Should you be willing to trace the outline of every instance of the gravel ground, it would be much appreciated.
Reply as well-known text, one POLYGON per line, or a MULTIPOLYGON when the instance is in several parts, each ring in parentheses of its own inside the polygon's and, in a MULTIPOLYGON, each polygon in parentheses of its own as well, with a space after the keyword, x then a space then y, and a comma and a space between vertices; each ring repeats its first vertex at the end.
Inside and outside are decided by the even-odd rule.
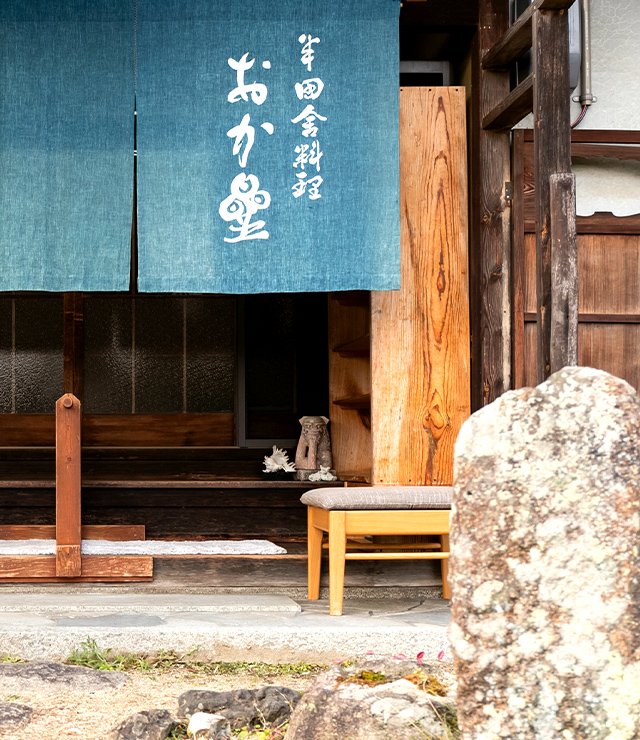
POLYGON ((178 695, 189 689, 205 689, 223 691, 244 688, 257 688, 267 684, 280 685, 303 691, 313 675, 303 675, 257 676, 250 673, 228 675, 203 673, 196 668, 181 667, 164 670, 143 671, 125 671, 130 680, 119 689, 102 691, 92 694, 69 692, 52 694, 24 693, 19 696, 0 696, 0 700, 13 701, 30 706, 34 711, 31 723, 20 730, 0 728, 0 738, 14 738, 21 740, 58 740, 64 738, 88 740, 101 740, 115 724, 137 711, 161 708, 176 712, 178 695))

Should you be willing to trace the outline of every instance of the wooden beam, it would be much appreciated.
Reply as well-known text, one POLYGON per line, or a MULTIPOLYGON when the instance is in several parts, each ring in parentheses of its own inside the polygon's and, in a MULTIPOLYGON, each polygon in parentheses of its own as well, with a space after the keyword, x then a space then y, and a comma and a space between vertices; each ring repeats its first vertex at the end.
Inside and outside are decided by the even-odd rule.
POLYGON ((79 577, 82 573, 81 548, 81 406, 77 398, 71 394, 65 394, 56 403, 56 562, 55 576, 60 577, 79 577))
MULTIPOLYGON (((635 313, 631 314, 595 313, 578 313, 578 323, 625 324, 640 324, 640 314, 635 313)), ((525 312, 525 323, 536 323, 537 319, 535 313, 531 312, 525 312)))
POLYGON ((538 327, 537 336, 538 364, 538 382, 543 382, 551 372, 551 297, 552 293, 551 256, 551 221, 550 178, 552 174, 571 172, 571 152, 568 31, 568 18, 566 12, 559 10, 539 10, 534 13, 533 24, 534 93, 534 163, 536 198, 536 276, 538 327))
POLYGON ((551 175, 550 181, 551 223, 551 328, 550 369, 552 373, 566 366, 578 364, 578 253, 575 214, 575 176, 569 172, 551 175))
POLYGON ((502 100, 483 118, 482 127, 487 130, 511 129, 515 125, 533 110, 533 95, 534 83, 533 76, 531 74, 502 100))
MULTIPOLYGON (((81 529, 82 539, 86 539, 113 541, 145 541, 145 525, 83 525, 81 529)), ((56 539, 56 525, 0 525, 0 540, 56 539)))
POLYGON ((569 8, 576 0, 534 0, 523 12, 509 28, 506 32, 484 55, 482 59, 482 65, 484 69, 505 69, 532 47, 532 19, 535 12, 540 9, 553 9, 560 10, 569 8))
POLYGON ((482 70, 481 59, 484 51, 490 48, 509 27, 508 3, 501 0, 479 0, 480 16, 478 30, 473 45, 471 120, 472 183, 471 194, 472 209, 471 232, 471 271, 472 397, 472 411, 494 400, 510 387, 511 357, 510 343, 511 333, 510 286, 510 209, 505 187, 510 180, 510 133, 506 131, 489 131, 482 128, 483 117, 509 94, 509 73, 482 70))
MULTIPOLYGON (((604 130, 574 129, 571 133, 571 142, 593 143, 614 144, 640 144, 640 131, 632 130, 604 130)), ((532 129, 525 129, 525 142, 532 142, 534 138, 534 134, 532 129)))

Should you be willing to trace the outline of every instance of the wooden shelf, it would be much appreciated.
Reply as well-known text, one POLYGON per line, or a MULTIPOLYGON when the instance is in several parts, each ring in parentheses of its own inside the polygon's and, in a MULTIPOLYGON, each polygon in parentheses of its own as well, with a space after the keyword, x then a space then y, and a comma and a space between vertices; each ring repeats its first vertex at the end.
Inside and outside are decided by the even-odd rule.
POLYGON ((370 335, 364 335, 352 341, 340 345, 331 350, 335 353, 339 354, 340 357, 348 358, 357 357, 370 357, 370 344, 371 340, 370 335))
POLYGON ((353 396, 335 400, 333 403, 343 409, 360 411, 365 410, 370 410, 371 404, 371 394, 362 394, 364 395, 353 396))
POLYGON ((333 403, 341 408, 345 410, 353 410, 357 412, 362 422, 367 429, 371 428, 371 394, 364 394, 335 400, 333 403))
POLYGON ((370 293, 367 291, 344 291, 340 292, 334 292, 330 294, 332 299, 343 306, 355 306, 368 307, 370 300, 370 293))

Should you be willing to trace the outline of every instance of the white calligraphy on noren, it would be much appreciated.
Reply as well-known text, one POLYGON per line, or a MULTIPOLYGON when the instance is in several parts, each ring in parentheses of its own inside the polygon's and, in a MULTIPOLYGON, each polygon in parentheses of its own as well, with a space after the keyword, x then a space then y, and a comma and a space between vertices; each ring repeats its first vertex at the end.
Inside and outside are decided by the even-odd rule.
MULTIPOLYGON (((239 224, 229 226, 229 230, 236 235, 232 237, 225 237, 223 241, 231 243, 256 239, 269 239, 269 233, 265 228, 265 220, 251 222, 251 218, 259 211, 267 209, 271 202, 271 194, 260 187, 259 178, 254 174, 247 174, 241 171, 231 182, 229 195, 219 205, 219 215, 224 221, 239 224)), ((236 87, 231 90, 226 98, 228 102, 234 104, 242 101, 260 106, 266 101, 268 94, 267 85, 255 81, 248 83, 245 74, 254 67, 255 59, 249 59, 248 51, 238 60, 229 57, 228 64, 236 73, 236 87)), ((232 154, 238 157, 238 165, 244 169, 247 165, 249 156, 256 139, 256 129, 251 123, 250 113, 246 113, 238 124, 227 131, 227 136, 234 140, 232 154)), ((271 122, 265 121, 259 125, 268 135, 274 134, 274 126, 271 122)), ((263 69, 268 70, 272 67, 268 59, 262 62, 263 69)))
MULTIPOLYGON (((313 104, 308 103, 296 117, 291 119, 292 124, 301 124, 301 134, 309 143, 299 143, 294 150, 295 156, 292 166, 297 170, 295 175, 296 180, 291 189, 294 198, 300 198, 306 194, 310 200, 319 200, 322 196, 320 190, 323 180, 320 174, 321 166, 321 159, 324 155, 318 139, 320 124, 326 122, 327 118, 318 111, 313 104), (316 174, 310 178, 306 168, 315 168, 316 174)), ((294 90, 299 101, 315 101, 322 95, 324 88, 324 81, 318 77, 312 77, 295 83, 294 90)), ((315 60, 315 51, 314 46, 320 43, 319 37, 314 37, 310 34, 303 34, 297 39, 302 46, 300 62, 306 67, 308 72, 312 72, 312 66, 315 60)))

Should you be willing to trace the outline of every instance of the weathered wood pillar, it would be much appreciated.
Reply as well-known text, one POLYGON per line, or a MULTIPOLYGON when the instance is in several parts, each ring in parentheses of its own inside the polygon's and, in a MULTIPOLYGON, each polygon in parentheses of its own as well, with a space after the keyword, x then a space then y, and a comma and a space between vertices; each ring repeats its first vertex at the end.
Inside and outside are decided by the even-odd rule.
POLYGON ((551 320, 550 373, 556 372, 566 365, 578 365, 578 256, 575 211, 575 176, 570 173, 552 174, 550 179, 551 249, 551 320))
POLYGON ((508 0, 479 0, 479 25, 473 47, 474 58, 472 88, 472 222, 471 265, 472 409, 476 409, 494 400, 510 387, 510 339, 511 335, 510 284, 510 217, 507 185, 510 181, 510 134, 508 130, 490 131, 482 128, 482 118, 509 94, 509 71, 482 70, 481 63, 482 56, 509 28, 508 0))
POLYGON ((77 398, 71 394, 65 394, 56 402, 56 560, 55 573, 57 577, 78 577, 82 574, 81 551, 81 406, 77 398))
POLYGON ((534 168, 536 199, 536 263, 538 382, 544 381, 551 372, 551 305, 552 285, 551 262, 551 214, 550 177, 554 174, 571 172, 571 150, 568 27, 568 9, 556 10, 536 10, 533 17, 534 101, 534 168))

